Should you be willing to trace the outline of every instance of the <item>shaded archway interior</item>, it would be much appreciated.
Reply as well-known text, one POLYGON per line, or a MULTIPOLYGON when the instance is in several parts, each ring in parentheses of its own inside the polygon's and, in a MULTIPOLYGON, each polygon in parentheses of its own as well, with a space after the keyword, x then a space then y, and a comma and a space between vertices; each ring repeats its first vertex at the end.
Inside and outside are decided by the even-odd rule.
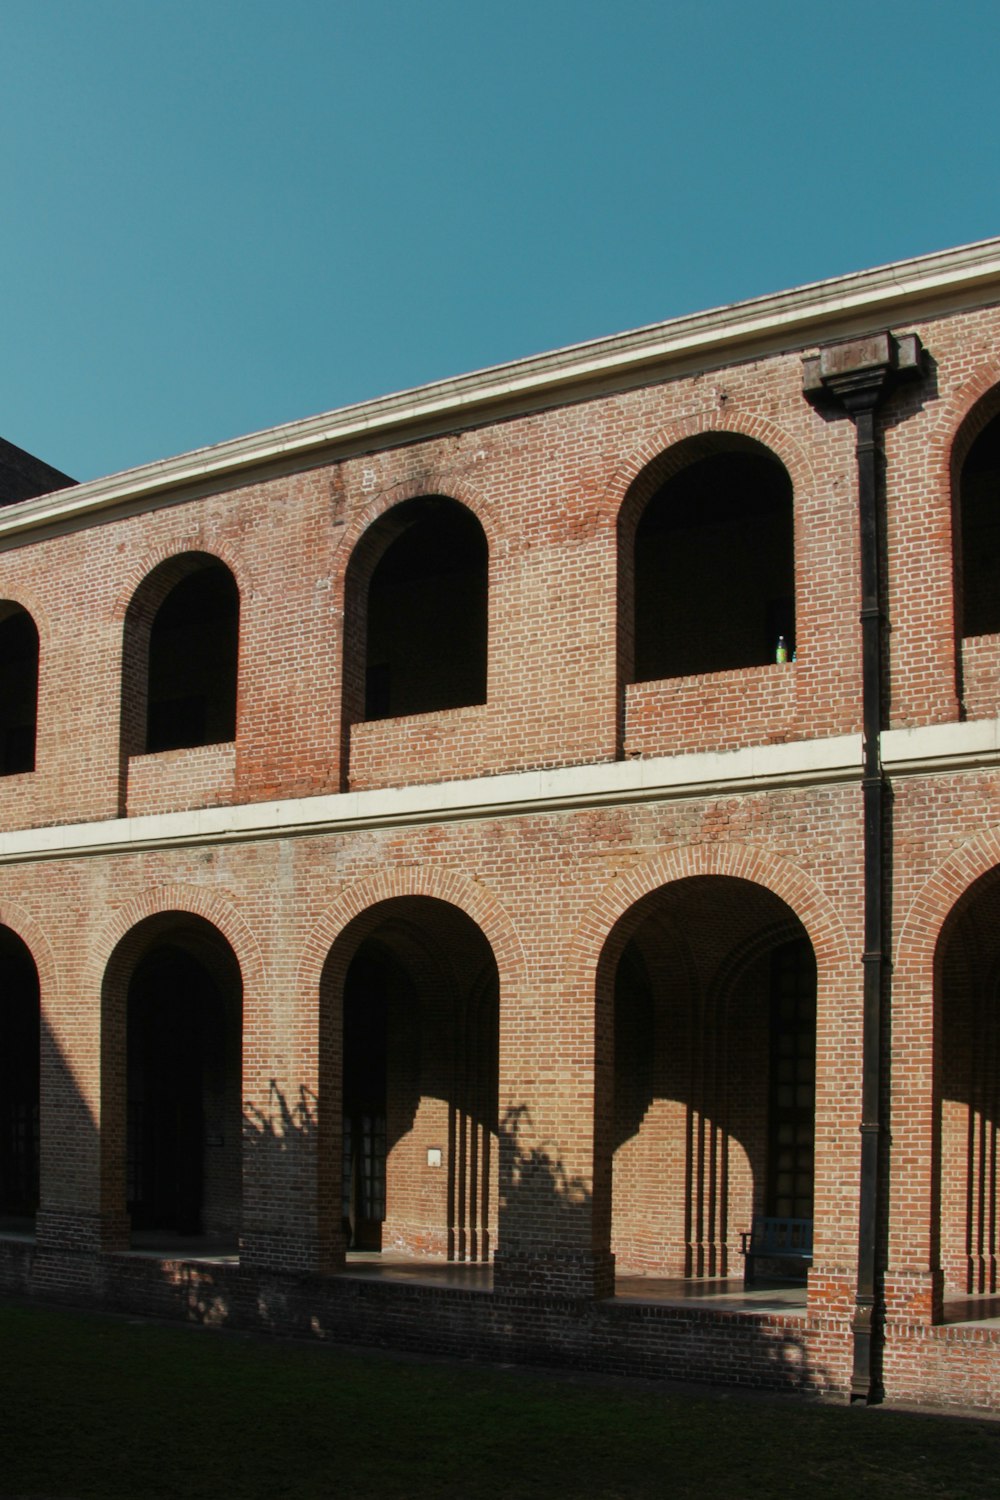
POLYGON ((1000 415, 996 415, 984 428, 972 443, 961 469, 959 491, 959 514, 956 528, 959 540, 959 565, 956 569, 957 616, 963 638, 1000 633, 1000 589, 997 585, 1000 574, 1000 415))
POLYGON ((228 568, 211 554, 193 552, 170 557, 151 571, 135 591, 125 616, 121 689, 121 747, 125 763, 132 756, 233 741, 236 731, 240 604, 237 584, 228 568))
MULTIPOLYGON (((610 1143, 612 1155, 612 1246, 619 1271, 670 1277, 742 1277, 741 1237, 761 1215, 805 1222, 811 1230, 813 1206, 816 1009, 816 964, 804 927, 784 902, 762 887, 731 877, 692 877, 660 889, 625 917, 628 938, 613 973, 614 1059, 610 1143)), ((764 1277, 802 1278, 807 1267, 761 1266, 764 1277)))
POLYGON ((956 907, 939 940, 937 971, 936 1054, 938 1064, 936 1155, 939 1250, 945 1296, 998 1292, 997 1260, 1000 1249, 1000 954, 1000 868, 980 878, 956 907))
MULTIPOLYGON (((460 909, 432 898, 414 897, 388 901, 367 917, 343 980, 341 1162, 343 1227, 348 1249, 387 1249, 463 1261, 486 1261, 495 1247, 497 1203, 498 974, 492 950, 479 928, 460 909)), ((336 1003, 325 980, 325 1005, 336 1003)), ((353 945, 357 935, 349 932, 340 941, 353 945)))
POLYGON ((38 1205, 39 1173, 40 996, 37 969, 30 953, 22 940, 8 928, 0 926, 0 1227, 6 1230, 31 1230, 38 1205))
POLYGON ((35 764, 39 653, 39 641, 37 629, 30 615, 23 609, 0 602, 0 775, 10 775, 33 771, 35 764))
POLYGON ((779 638, 783 638, 790 659, 795 647, 794 554, 791 480, 782 464, 762 446, 747 439, 720 436, 685 443, 671 458, 672 473, 645 504, 634 537, 634 682, 751 667, 775 661, 779 638))
POLYGON ((487 701, 488 549, 485 535, 476 516, 460 503, 443 496, 424 496, 401 503, 377 522, 365 546, 382 550, 368 580, 365 655, 364 718, 375 719, 438 711, 487 701))
POLYGON ((239 625, 239 595, 235 581, 226 566, 212 562, 189 573, 174 585, 155 613, 149 637, 149 679, 145 749, 148 753, 229 741, 235 738, 239 625))
POLYGON ((241 1205, 241 1061, 242 989, 238 965, 227 943, 211 925, 201 919, 179 915, 151 921, 127 986, 126 1045, 127 1154, 126 1199, 135 1244, 157 1236, 202 1237, 235 1244, 239 1236, 241 1205))

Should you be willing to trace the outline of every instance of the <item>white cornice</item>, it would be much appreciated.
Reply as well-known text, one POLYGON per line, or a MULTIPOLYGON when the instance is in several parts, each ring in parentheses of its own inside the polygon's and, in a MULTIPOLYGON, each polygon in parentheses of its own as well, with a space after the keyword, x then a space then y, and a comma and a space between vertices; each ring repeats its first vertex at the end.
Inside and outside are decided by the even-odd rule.
POLYGON ((414 439, 424 432, 459 428, 514 410, 526 410, 653 374, 665 379, 697 359, 707 365, 724 357, 746 358, 778 348, 805 347, 841 332, 896 323, 923 310, 943 311, 1000 296, 1000 242, 998 238, 690 315, 449 379, 252 434, 14 505, 0 511, 0 538, 26 540, 53 527, 80 526, 106 509, 141 508, 178 491, 178 498, 235 480, 244 471, 336 458, 339 453, 414 439))
POLYGON ((0 834, 0 864, 137 851, 169 847, 237 842, 558 812, 601 806, 649 803, 743 791, 748 792, 861 779, 861 737, 850 737, 754 747, 733 751, 634 760, 507 774, 466 780, 171 813, 71 825, 59 825, 0 834))
MULTIPOLYGON (((857 735, 713 752, 515 773, 438 783, 11 831, 0 834, 0 865, 198 845, 212 845, 440 823, 568 812, 576 810, 860 782, 862 771, 861 738, 857 735)), ((889 731, 882 736, 882 761, 892 779, 940 773, 1000 769, 1000 719, 889 731)))
POLYGON ((967 771, 1000 765, 1000 718, 961 723, 948 723, 917 728, 891 730, 883 733, 881 743, 883 767, 891 777, 901 777, 956 770, 967 771))

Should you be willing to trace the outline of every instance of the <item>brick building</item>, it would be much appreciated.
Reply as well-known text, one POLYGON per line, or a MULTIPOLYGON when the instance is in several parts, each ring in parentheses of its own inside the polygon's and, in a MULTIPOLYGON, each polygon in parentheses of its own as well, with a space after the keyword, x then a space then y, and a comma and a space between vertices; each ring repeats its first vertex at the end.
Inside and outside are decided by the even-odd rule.
POLYGON ((416 1348, 873 1396, 1000 1406, 997 1165, 1000 1035, 1000 241, 991 241, 632 332, 357 406, 79 486, 8 446, 0 455, 0 1286, 7 1291, 416 1348), (766 1218, 798 1226, 800 1258, 742 1292, 741 1236, 766 1218))

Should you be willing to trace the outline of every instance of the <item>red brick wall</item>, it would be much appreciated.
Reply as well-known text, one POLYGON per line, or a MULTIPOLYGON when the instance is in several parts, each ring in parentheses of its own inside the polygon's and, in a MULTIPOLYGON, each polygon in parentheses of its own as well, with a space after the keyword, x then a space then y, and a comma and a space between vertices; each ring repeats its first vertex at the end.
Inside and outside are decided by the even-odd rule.
MULTIPOLYGON (((274 1277, 335 1269, 340 1252, 338 987, 360 942, 408 924, 419 1009, 418 1104, 407 1116, 399 1054, 385 1242, 445 1255, 469 1227, 471 1176, 489 1164, 484 1213, 501 1297, 607 1292, 612 1264, 674 1275, 738 1268, 737 1240, 760 1202, 765 1044, 761 997, 748 977, 737 999, 709 1001, 732 953, 782 925, 804 929, 817 958, 816 1239, 805 1340, 818 1383, 844 1387, 856 1258, 863 873, 860 787, 830 784, 713 792, 659 801, 7 863, 0 868, 0 921, 24 938, 39 969, 43 1023, 42 1193, 35 1286, 130 1285, 127 1259, 84 1264, 98 1246, 123 1250, 122 1013, 109 988, 108 965, 142 920, 167 911, 195 913, 218 929, 241 968, 244 998, 243 1268, 274 1277), (499 988, 499 1074, 495 1122, 470 1103, 463 1040, 477 951, 495 961, 499 988), (616 1082, 614 981, 620 956, 634 938, 657 998, 620 1015, 616 1082), (713 927, 685 905, 685 881, 719 903, 713 927), (622 1077, 626 1052, 650 1073, 622 1077), (427 1147, 443 1149, 443 1168, 428 1167, 427 1147)), ((856 734, 860 731, 859 584, 853 426, 805 402, 796 351, 396 447, 53 535, 0 553, 0 596, 30 609, 41 638, 36 772, 0 779, 0 831, 573 765, 856 734), (774 452, 793 480, 798 660, 659 683, 628 683, 628 536, 675 443, 740 433, 774 452), (371 527, 394 505, 420 494, 450 495, 479 517, 490 549, 488 703, 364 724, 347 712, 360 664, 344 647, 349 563, 371 527), (123 642, 130 603, 155 567, 196 551, 224 561, 241 591, 239 694, 236 742, 150 756, 121 756, 123 642)), ((929 1326, 961 1274, 968 1111, 948 1084, 968 1063, 967 1002, 941 992, 951 912, 1000 857, 1000 770, 992 767, 897 778, 893 810, 893 996, 888 1077, 888 1372, 898 1392, 950 1399, 961 1337, 929 1326)), ((959 721, 951 491, 954 457, 992 401, 1000 311, 990 308, 920 324, 935 375, 893 398, 885 423, 891 718, 897 728, 959 721)), ((995 714, 1000 646, 991 636, 963 644, 964 716, 995 714)), ((641 1358, 649 1369, 681 1368, 680 1336, 664 1313, 641 1358)), ((761 1350, 739 1356, 740 1378, 781 1379, 761 1350)), ((726 1339, 707 1324, 695 1340, 700 1360, 726 1360, 726 1339)), ((641 1330, 617 1310, 587 1316, 639 1343, 641 1330)), ((455 1347, 483 1314, 451 1313, 455 1347)), ((993 1392, 995 1364, 960 1388, 993 1392)), ((9 1256, 11 1284, 24 1285, 25 1265, 9 1256)), ((975 1357, 996 1358, 985 1337, 975 1357)))

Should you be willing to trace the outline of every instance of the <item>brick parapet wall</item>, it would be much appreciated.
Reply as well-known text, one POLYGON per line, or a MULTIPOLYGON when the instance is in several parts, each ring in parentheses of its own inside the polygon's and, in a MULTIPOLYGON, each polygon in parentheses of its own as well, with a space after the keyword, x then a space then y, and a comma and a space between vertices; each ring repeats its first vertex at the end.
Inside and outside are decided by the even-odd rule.
MULTIPOLYGON (((485 704, 399 718, 354 723, 350 731, 349 789, 365 790, 377 787, 436 782, 476 775, 482 765, 484 746, 496 735, 495 716, 485 704)), ((517 769, 512 763, 505 763, 502 751, 490 756, 490 762, 498 771, 517 769)))
POLYGON ((808 714, 800 714, 797 687, 797 667, 792 663, 632 685, 626 688, 625 752, 627 756, 726 750, 750 744, 768 744, 815 737, 808 714))
POLYGON ((126 812, 129 817, 148 815, 229 804, 234 800, 235 770, 235 745, 231 742, 131 757, 128 764, 126 812))
POLYGON ((995 717, 1000 709, 1000 635, 966 637, 961 643, 960 653, 963 691, 962 697, 966 715, 969 719, 986 719, 995 717))

